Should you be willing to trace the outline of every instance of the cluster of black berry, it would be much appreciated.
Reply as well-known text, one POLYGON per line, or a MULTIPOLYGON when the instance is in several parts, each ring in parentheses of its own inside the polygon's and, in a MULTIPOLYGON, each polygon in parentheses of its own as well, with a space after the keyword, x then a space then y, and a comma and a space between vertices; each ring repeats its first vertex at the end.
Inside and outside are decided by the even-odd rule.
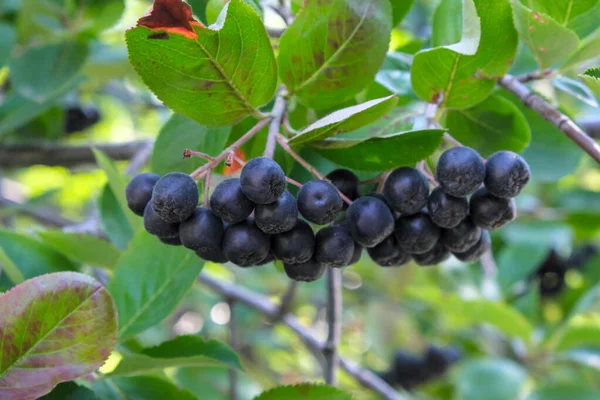
POLYGON ((471 261, 480 257, 490 246, 490 237, 486 229, 495 229, 514 219, 516 212, 513 197, 517 195, 529 179, 529 169, 524 160, 514 153, 500 152, 491 157, 486 166, 480 156, 471 149, 462 147, 449 150, 441 157, 438 169, 439 187, 430 194, 428 181, 422 173, 413 168, 401 168, 394 171, 386 181, 383 192, 360 196, 359 179, 349 170, 335 170, 324 180, 314 180, 302 185, 296 200, 286 189, 286 177, 279 165, 271 159, 262 157, 251 160, 243 168, 240 177, 223 180, 214 190, 210 198, 210 208, 197 207, 199 196, 194 179, 183 173, 171 173, 162 177, 149 173, 139 175, 131 181, 126 190, 127 201, 132 211, 143 217, 146 230, 167 244, 184 246, 193 250, 204 260, 221 263, 230 262, 242 267, 263 265, 276 259, 282 261, 289 278, 301 281, 314 281, 321 277, 327 265, 338 269, 358 262, 364 247, 376 263, 383 266, 401 266, 413 258, 421 265, 434 265, 446 259, 452 251, 462 261, 471 261), (469 214, 469 202, 465 197, 479 188, 485 179, 486 189, 480 189, 471 197, 469 214), (309 224, 326 225, 315 234, 309 224), (354 202, 348 207, 344 202, 341 193, 354 202), (345 219, 338 218, 346 208, 345 219))

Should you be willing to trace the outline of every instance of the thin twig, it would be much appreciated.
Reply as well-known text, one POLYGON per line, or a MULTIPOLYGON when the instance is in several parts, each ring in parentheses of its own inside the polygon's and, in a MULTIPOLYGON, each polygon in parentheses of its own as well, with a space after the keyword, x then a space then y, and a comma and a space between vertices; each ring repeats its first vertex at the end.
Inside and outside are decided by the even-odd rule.
POLYGON ((290 313, 294 299, 297 288, 297 281, 291 281, 285 293, 281 297, 281 302, 276 317, 273 322, 282 320, 286 314, 290 313))
POLYGON ((286 176, 286 181, 291 184, 299 188, 302 188, 303 185, 299 182, 293 179, 286 176))
POLYGON ((197 151, 194 151, 190 149, 186 149, 183 154, 183 158, 189 158, 193 156, 196 157, 201 158, 208 161, 213 161, 214 159, 215 158, 205 153, 197 151))
POLYGON ((74 224, 75 222, 60 216, 56 210, 41 208, 34 208, 26 204, 22 204, 8 199, 4 197, 0 196, 0 208, 5 209, 14 207, 15 211, 34 219, 45 225, 59 228, 68 225, 74 224))
POLYGON ((342 294, 341 271, 339 268, 327 268, 327 291, 328 303, 327 310, 328 332, 328 338, 323 353, 326 361, 325 378, 326 383, 333 386, 338 385, 337 372, 339 365, 339 356, 338 349, 341 337, 342 301, 342 294))
MULTIPOLYGON (((228 303, 230 311, 230 319, 229 323, 230 335, 230 345, 236 352, 239 348, 237 327, 236 320, 235 309, 236 301, 232 298, 228 299, 228 303)), ((230 387, 230 400, 238 400, 238 371, 234 368, 229 369, 230 387)))
POLYGON ((482 289, 482 293, 485 298, 491 300, 496 300, 500 299, 501 295, 501 291, 498 285, 497 275, 498 271, 497 267, 492 250, 491 249, 484 253, 480 260, 480 262, 483 272, 482 289))
POLYGON ((462 143, 457 140, 452 136, 449 133, 445 133, 444 135, 444 139, 451 144, 456 147, 462 147, 463 145, 462 143))
POLYGON ((428 166, 426 161, 424 160, 420 162, 419 162, 417 166, 421 173, 423 173, 428 180, 433 186, 437 186, 439 184, 438 183, 432 173, 428 166))
MULTIPOLYGON (((290 147, 285 138, 281 135, 277 135, 276 138, 277 141, 285 151, 289 154, 300 164, 313 175, 317 178, 329 182, 329 180, 317 170, 317 169, 304 159, 290 147)), ((345 202, 350 206, 353 202, 346 196, 338 190, 339 194, 345 202)))
MULTIPOLYGON (((216 279, 204 272, 199 275, 199 281, 217 293, 221 294, 223 297, 233 299, 259 312, 272 320, 276 317, 279 311, 279 307, 272 302, 267 296, 254 292, 244 287, 228 282, 224 282, 216 279)), ((371 372, 343 359, 340 359, 340 366, 364 387, 373 391, 387 400, 405 400, 404 396, 399 393, 379 377, 371 372)), ((310 329, 306 327, 293 315, 287 314, 280 322, 292 329, 310 351, 317 356, 321 355, 325 344, 316 338, 315 333, 310 329)))
POLYGON ((560 112, 542 98, 538 96, 513 76, 507 75, 497 81, 499 85, 515 95, 522 101, 525 106, 536 112, 559 129, 595 160, 600 163, 600 146, 591 138, 568 117, 560 112))
POLYGON ((280 129, 282 121, 287 109, 287 100, 280 94, 276 99, 271 115, 273 119, 270 121, 269 127, 268 136, 264 153, 264 157, 273 158, 275 150, 276 144, 276 138, 280 133, 280 129))
POLYGON ((211 161, 190 174, 191 178, 197 179, 201 178, 206 172, 213 169, 230 156, 230 154, 236 150, 248 141, 254 136, 265 126, 270 122, 271 118, 267 118, 260 121, 244 135, 211 161))
POLYGON ((515 78, 522 83, 527 83, 532 81, 546 79, 550 77, 555 72, 552 70, 543 70, 541 71, 536 71, 516 76, 515 78))
POLYGON ((131 177, 139 173, 143 169, 150 159, 152 155, 154 147, 154 142, 149 141, 144 145, 133 155, 125 172, 126 175, 131 177))

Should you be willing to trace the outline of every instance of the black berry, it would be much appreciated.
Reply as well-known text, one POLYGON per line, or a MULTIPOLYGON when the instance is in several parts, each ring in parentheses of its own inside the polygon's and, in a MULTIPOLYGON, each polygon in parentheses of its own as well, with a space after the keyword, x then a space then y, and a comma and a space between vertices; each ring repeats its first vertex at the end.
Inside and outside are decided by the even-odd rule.
POLYGON ((446 230, 442 230, 440 241, 444 246, 452 252, 462 253, 468 250, 476 244, 481 236, 481 228, 480 228, 474 224, 470 217, 467 217, 457 226, 451 229, 446 230))
POLYGON ((126 188, 126 199, 129 207, 136 215, 143 216, 145 208, 152 196, 153 189, 160 177, 159 175, 152 173, 145 173, 138 175, 130 181, 126 188))
POLYGON ((312 229, 307 223, 302 220, 298 220, 296 226, 289 231, 276 235, 272 236, 271 241, 272 251, 276 258, 288 264, 299 264, 307 262, 311 259, 314 253, 315 237, 312 229))
POLYGON ((453 253, 455 257, 464 262, 470 262, 478 260, 483 254, 491 248, 491 238, 489 232, 485 230, 483 230, 480 238, 476 244, 468 250, 460 253, 456 252, 453 253))
POLYGON ((473 149, 466 147, 454 147, 443 153, 439 160, 437 168, 437 179, 444 192, 452 196, 461 197, 469 195, 476 191, 484 181, 485 173, 485 165, 480 155, 473 149))
POLYGON ((382 201, 390 210, 395 217, 395 210, 392 208, 387 199, 381 192, 373 192, 366 195, 365 196, 369 197, 373 197, 378 199, 382 201))
POLYGON ((284 263, 284 269, 289 278, 293 280, 304 282, 312 282, 318 280, 322 276, 326 269, 326 265, 317 261, 313 257, 310 260, 304 263, 298 264, 292 264, 284 263))
POLYGON ((274 255, 270 252, 269 253, 263 260, 253 265, 256 266, 262 266, 270 263, 274 261, 275 261, 275 259, 274 255))
POLYGON ((412 255, 417 264, 424 266, 436 265, 441 263, 449 258, 451 254, 449 250, 439 241, 433 248, 433 249, 425 253, 412 255))
POLYGON ((257 204, 254 215, 256 225, 264 232, 270 234, 279 234, 290 230, 296 225, 298 218, 298 208, 296 199, 288 191, 284 191, 282 195, 274 202, 269 204, 257 204))
POLYGON ((432 377, 437 377, 445 373, 451 365, 461 358, 461 352, 454 348, 444 348, 432 345, 429 345, 424 356, 424 360, 428 370, 432 377))
POLYGON ((489 193, 486 188, 481 188, 471 196, 470 203, 470 214, 473 221, 476 225, 484 229, 491 230, 497 229, 512 221, 516 218, 517 212, 516 205, 514 199, 504 199, 496 197, 489 193))
POLYGON ((320 262, 336 268, 347 266, 350 262, 354 253, 354 241, 347 227, 343 225, 336 225, 323 228, 316 234, 315 241, 315 259, 320 262))
POLYGON ((416 214, 427 204, 427 200, 429 193, 429 185, 425 176, 417 170, 412 168, 404 167, 392 172, 386 181, 383 189, 383 193, 389 204, 393 209, 399 212, 404 216, 416 214))
POLYGON ((284 172, 278 164, 270 158, 263 157, 259 157, 249 161, 243 168, 240 177, 240 183, 243 193, 256 204, 268 204, 274 202, 281 196, 285 189, 286 183, 286 178, 284 172))
POLYGON ((426 382, 428 378, 427 368, 422 357, 420 357, 400 351, 398 351, 394 356, 394 360, 390 372, 391 383, 402 387, 407 390, 411 390, 426 382))
POLYGON ((195 182, 189 175, 178 172, 170 173, 160 178, 154 187, 152 197, 150 203, 158 215, 166 221, 174 223, 183 221, 190 217, 196 208, 199 197, 198 190, 195 182))
POLYGON ((225 231, 222 244, 223 253, 228 260, 239 266, 244 267, 252 266, 258 264, 268 256, 270 251, 270 237, 259 229, 253 221, 245 221, 238 224, 230 225, 225 231))
POLYGON ((360 197, 360 189, 359 191, 360 182, 359 178, 352 172, 346 169, 338 169, 329 173, 326 177, 339 191, 351 200, 354 200, 360 197))
POLYGON ((399 266, 405 264, 410 260, 411 256, 400 248, 394 235, 391 235, 378 245, 372 248, 368 248, 367 251, 371 259, 377 264, 384 267, 399 266))
POLYGON ((350 261, 347 265, 350 266, 355 264, 360 260, 362 253, 363 247, 359 244, 356 242, 354 242, 354 251, 352 257, 350 261))
POLYGON ((412 216, 401 217, 396 221, 395 232, 396 237, 399 247, 410 254, 420 254, 431 251, 438 241, 442 230, 432 222, 429 216, 425 213, 420 213, 412 216))
POLYGON ((207 252, 220 248, 224 231, 224 226, 222 220, 217 217, 212 211, 203 207, 198 207, 190 218, 180 224, 179 229, 179 236, 184 246, 195 251, 202 249, 207 252))
POLYGON ((329 224, 334 221, 343 208, 344 203, 336 188, 331 184, 322 180, 313 180, 303 185, 298 194, 298 208, 302 216, 310 222, 321 225, 329 224))
POLYGON ((447 194, 439 187, 432 191, 429 197, 428 204, 428 208, 430 217, 435 224, 442 228, 450 229, 456 226, 467 216, 469 208, 469 201, 464 197, 455 197, 447 194))
POLYGON ((374 197, 366 196, 354 201, 347 210, 346 219, 348 227, 355 241, 361 245, 368 248, 376 246, 392 233, 394 229, 394 217, 385 203, 374 197))
POLYGON ((214 190, 210 199, 210 206, 214 213, 224 221, 233 224, 241 222, 248 218, 251 214, 255 207, 254 202, 247 198, 241 190, 240 181, 237 177, 221 181, 214 190))
POLYGON ((158 237, 158 238, 162 243, 173 246, 181 246, 182 244, 182 243, 179 237, 175 236, 177 237, 168 238, 164 238, 158 237))
POLYGON ((205 247, 201 248, 195 252, 197 256, 203 259, 203 260, 221 264, 229 262, 223 253, 222 248, 211 248, 205 247))
POLYGON ((490 193, 497 197, 504 198, 515 198, 528 183, 531 176, 531 172, 528 163, 519 155, 510 151, 501 151, 492 155, 488 160, 486 164, 486 173, 484 182, 487 189, 490 193))
POLYGON ((170 238, 174 238, 179 237, 179 223, 171 223, 164 220, 155 212, 150 202, 145 208, 143 222, 144 220, 144 226, 147 232, 151 234, 159 237, 165 239, 170 238))

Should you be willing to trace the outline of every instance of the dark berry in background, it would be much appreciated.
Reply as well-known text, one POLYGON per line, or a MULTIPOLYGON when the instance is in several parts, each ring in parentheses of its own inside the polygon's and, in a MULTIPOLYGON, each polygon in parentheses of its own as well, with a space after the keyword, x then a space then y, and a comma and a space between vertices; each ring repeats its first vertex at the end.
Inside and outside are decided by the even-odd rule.
POLYGON ((360 197, 360 181, 358 177, 352 172, 346 169, 338 169, 329 173, 326 177, 341 193, 351 200, 354 200, 360 197))
POLYGON ((391 235, 378 245, 372 248, 368 248, 367 251, 371 259, 377 264, 384 267, 400 266, 406 263, 410 260, 411 256, 400 248, 394 235, 391 235))
POLYGON ((246 220, 251 214, 255 207, 255 203, 248 199, 241 190, 240 179, 236 178, 231 178, 223 181, 218 184, 214 190, 210 198, 210 206, 214 213, 225 222, 234 224, 246 220))
POLYGON ((456 252, 453 253, 455 257, 464 262, 472 262, 477 260, 481 258, 481 256, 491 248, 491 238, 489 232, 485 230, 483 230, 480 238, 476 244, 468 250, 460 253, 456 252))
POLYGON ((222 220, 217 217, 211 210, 203 207, 198 207, 190 218, 180 224, 179 229, 179 236, 182 242, 185 247, 196 251, 204 248, 207 252, 213 250, 220 248, 224 232, 224 226, 222 220))
POLYGON ((86 130, 100 121, 101 115, 98 109, 94 107, 85 107, 78 106, 74 107, 70 107, 66 110, 65 121, 65 133, 69 134, 86 130))
POLYGON ((451 254, 449 250, 439 241, 433 248, 433 249, 425 253, 419 254, 414 254, 413 257, 416 263, 422 266, 428 266, 437 265, 441 263, 449 258, 451 254))
POLYGON ((268 256, 270 251, 270 237, 259 229, 253 221, 245 221, 240 223, 228 226, 225 231, 222 243, 223 252, 226 258, 231 262, 239 266, 244 267, 252 266, 258 264, 268 256))
POLYGON ((307 262, 312 258, 314 251, 315 240, 313 231, 309 224, 299 219, 296 226, 289 231, 277 235, 271 236, 271 249, 277 259, 289 264, 299 264, 307 262))
POLYGON ((254 215, 256 225, 264 232, 270 234, 278 234, 288 231, 294 227, 298 220, 298 208, 296 199, 288 191, 284 191, 282 195, 274 202, 269 204, 257 204, 254 215))
POLYGON ((442 376, 452 364, 460 360, 461 356, 461 351, 455 348, 449 347, 441 347, 430 345, 426 351, 423 358, 428 371, 432 378, 442 376))
POLYGON ((260 157, 250 160, 243 168, 240 177, 240 183, 243 193, 256 204, 268 204, 274 202, 281 196, 285 189, 286 185, 286 178, 284 172, 281 168, 274 160, 264 157, 260 157))
POLYGON ((174 223, 168 222, 162 219, 154 210, 150 203, 148 203, 145 209, 143 218, 144 226, 147 232, 151 234, 159 237, 164 239, 173 238, 179 237, 179 223, 174 223))
POLYGON ((472 219, 475 224, 483 229, 492 230, 497 229, 514 220, 517 214, 517 209, 514 199, 505 199, 496 197, 489 193, 486 188, 481 188, 476 193, 471 196, 470 203, 470 214, 472 219))
POLYGON ((486 173, 484 182, 487 189, 490 193, 497 197, 504 198, 513 198, 517 196, 528 183, 531 176, 531 172, 528 163, 519 155, 510 151, 501 151, 492 155, 488 160, 486 164, 486 173))
POLYGON ((484 162, 480 155, 473 149, 466 147, 454 147, 443 153, 439 160, 437 168, 437 179, 444 192, 450 195, 458 197, 466 196, 475 192, 480 187, 484 180, 486 171, 484 162))
POLYGON ((310 222, 320 225, 325 225, 334 221, 342 210, 344 203, 335 186, 323 180, 313 180, 303 185, 298 194, 298 208, 301 215, 310 222))
POLYGON ((296 281, 305 282, 312 282, 317 280, 321 278, 326 269, 326 265, 317 261, 313 257, 310 260, 304 263, 298 264, 292 264, 284 263, 284 269, 289 278, 296 281))
POLYGON ((470 217, 467 217, 457 226, 451 229, 444 229, 441 234, 440 241, 442 244, 452 252, 460 253, 465 252, 474 246, 479 240, 481 236, 481 228, 480 228, 474 224, 470 217))
POLYGON ((198 189, 195 182, 189 175, 178 172, 174 172, 166 175, 159 179, 154 187, 151 202, 153 209, 160 217, 166 221, 174 223, 183 221, 190 217, 196 208, 199 198, 198 189))
POLYGON ((336 268, 347 266, 350 262, 354 253, 354 241, 350 232, 344 224, 330 226, 323 228, 316 234, 315 241, 315 259, 320 262, 336 268))
POLYGON ((469 208, 469 201, 464 197, 456 197, 446 194, 439 186, 433 190, 428 199, 428 209, 431 220, 439 227, 449 229, 456 226, 467 216, 469 208))
POLYGON ((393 232, 395 220, 387 205, 379 199, 370 196, 366 196, 354 201, 347 210, 346 217, 347 225, 355 241, 366 248, 373 247, 379 244, 393 232))
POLYGON ((429 184, 425 176, 419 171, 412 168, 405 167, 394 170, 389 176, 386 181, 383 189, 383 193, 389 205, 396 211, 405 216, 418 213, 422 208, 426 206, 429 193, 429 184))
POLYGON ((431 221, 430 217, 425 213, 418 214, 404 217, 400 217, 396 222, 395 230, 395 234, 399 247, 410 254, 419 254, 427 252, 433 249, 440 237, 441 229, 431 221))
POLYGON ((143 216, 146 207, 152 196, 153 188, 160 178, 159 175, 152 173, 143 173, 133 178, 126 187, 126 199, 129 207, 137 216, 143 216))

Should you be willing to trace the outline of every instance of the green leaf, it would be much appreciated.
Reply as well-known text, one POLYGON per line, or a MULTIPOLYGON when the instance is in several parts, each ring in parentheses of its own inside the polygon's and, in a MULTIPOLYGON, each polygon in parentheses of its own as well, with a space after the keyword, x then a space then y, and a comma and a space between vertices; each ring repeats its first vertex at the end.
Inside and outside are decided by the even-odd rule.
POLYGON ((574 68, 586 62, 597 58, 600 53, 600 29, 595 34, 591 36, 580 42, 580 44, 576 51, 575 51, 561 67, 560 69, 564 71, 569 69, 574 68))
POLYGON ((578 100, 583 102, 592 107, 598 107, 598 103, 592 91, 584 84, 576 80, 562 75, 557 75, 552 81, 553 86, 561 91, 566 93, 570 96, 575 98, 578 100))
POLYGON ((333 0, 326 2, 318 0, 307 0, 299 14, 280 39, 278 60, 280 77, 292 94, 297 95, 304 104, 312 108, 321 109, 329 109, 350 99, 371 82, 384 59, 388 47, 392 25, 392 11, 388 0, 333 0))
POLYGON ((318 140, 322 140, 336 135, 345 132, 353 131, 379 119, 398 103, 398 97, 394 95, 383 98, 372 100, 361 104, 336 111, 317 121, 289 140, 289 145, 297 145, 318 140))
POLYGON ((384 171, 403 166, 411 166, 428 157, 441 145, 444 130, 422 130, 420 131, 402 132, 373 138, 359 143, 349 148, 315 148, 316 151, 326 158, 342 166, 356 170, 369 171, 384 171))
POLYGON ((600 391, 593 387, 583 387, 580 385, 574 385, 567 383, 555 384, 543 387, 536 390, 527 397, 526 400, 562 400, 566 399, 589 400, 597 400, 600 396, 600 391))
POLYGON ((600 347, 600 319, 597 314, 589 313, 590 314, 575 315, 569 322, 553 349, 556 351, 562 351, 575 348, 594 347, 600 347))
POLYGON ((390 0, 392 7, 393 25, 395 26, 399 24, 409 12, 415 0, 390 0))
POLYGON ((450 45, 461 40, 463 25, 462 17, 463 13, 463 0, 441 0, 435 10, 433 15, 432 28, 432 47, 441 47, 450 45))
POLYGON ((529 245, 514 245, 505 247, 499 254, 498 259, 498 281, 503 289, 508 290, 514 284, 529 277, 542 263, 548 254, 549 247, 544 245, 535 246, 529 245))
POLYGON ((48 394, 40 398, 39 400, 63 400, 67 399, 72 400, 99 400, 99 398, 94 394, 95 393, 86 387, 80 386, 73 382, 66 382, 58 385, 48 394))
POLYGON ((114 371, 110 373, 108 377, 137 375, 167 368, 176 368, 206 366, 243 369, 238 356, 230 347, 216 340, 206 341, 198 336, 180 336, 156 347, 145 349, 142 354, 130 354, 124 357, 114 371))
POLYGON ((563 26, 567 26, 569 22, 581 15, 589 11, 598 4, 599 0, 533 0, 533 4, 532 8, 537 11, 547 14, 563 26))
POLYGON ((203 261, 192 252, 184 248, 163 245, 158 239, 141 230, 133 240, 129 248, 119 259, 115 268, 113 277, 108 286, 109 290, 115 299, 119 313, 119 330, 120 340, 126 340, 139 333, 162 321, 170 314, 193 284, 203 267, 203 261))
POLYGON ((283 386, 272 389, 263 393, 255 398, 254 400, 279 400, 283 399, 290 400, 311 399, 312 400, 351 400, 352 396, 334 387, 324 385, 302 384, 297 385, 283 386))
POLYGON ((92 384, 93 391, 103 400, 121 400, 125 399, 138 400, 164 400, 168 399, 179 400, 198 400, 189 390, 181 390, 172 383, 155 377, 145 376, 138 377, 126 377, 100 380, 92 384))
POLYGON ((123 210, 122 210, 116 197, 111 189, 109 184, 106 184, 101 193, 98 203, 98 207, 101 225, 103 230, 107 235, 113 244, 120 250, 125 250, 128 246, 129 242, 133 239, 134 233, 133 229, 129 223, 123 210))
POLYGON ((598 96, 600 96, 600 68, 594 68, 586 70, 583 74, 578 75, 592 91, 598 96))
POLYGON ((127 45, 131 62, 148 87, 170 108, 204 125, 215 126, 230 125, 251 114, 258 115, 257 108, 272 100, 277 85, 277 66, 268 36, 259 15, 248 5, 241 0, 231 0, 223 10, 218 23, 209 28, 193 25, 194 33, 187 31, 189 35, 153 30, 143 26, 138 26, 126 32, 127 45))
POLYGON ((519 109, 514 104, 498 95, 493 94, 480 103, 467 109, 448 110, 445 115, 445 125, 453 136, 462 143, 479 151, 486 158, 496 151, 509 150, 516 152, 521 152, 528 146, 531 139, 531 132, 527 121, 519 109))
POLYGON ((0 398, 7 400, 37 398, 51 391, 57 383, 69 381, 93 372, 103 364, 115 346, 117 333, 115 308, 111 296, 100 283, 85 275, 77 273, 64 272, 40 276, 24 282, 0 296, 0 358, 0 377, 3 383, 0 389, 0 398))
POLYGON ((546 69, 567 58, 579 44, 579 40, 576 34, 572 31, 562 26, 555 20, 549 16, 532 10, 526 7, 516 0, 513 3, 515 26, 520 36, 530 49, 540 68, 541 69, 546 69))
POLYGON ((414 58, 411 71, 412 85, 415 92, 419 97, 429 102, 437 102, 442 95, 442 107, 455 108, 465 108, 478 103, 486 98, 494 90, 496 77, 504 75, 508 70, 515 56, 518 42, 518 37, 513 25, 512 11, 508 0, 489 1, 485 0, 465 0, 463 8, 462 40, 453 45, 420 51, 414 58))
POLYGON ((0 42, 0 68, 2 68, 10 57, 13 48, 16 42, 16 33, 13 27, 5 23, 0 23, 0 37, 3 39, 0 42))
POLYGON ((37 232, 42 241, 63 254, 67 257, 77 262, 94 266, 98 266, 108 268, 112 268, 115 264, 120 254, 119 250, 109 243, 103 240, 90 235, 74 233, 67 233, 59 231, 37 232))
POLYGON ((39 103, 46 101, 51 98, 64 87, 68 86, 69 82, 76 78, 87 57, 88 51, 87 45, 79 42, 63 42, 61 43, 29 48, 10 62, 10 73, 12 86, 23 96, 39 103))
POLYGON ((152 170, 158 174, 163 175, 174 171, 178 171, 186 173, 191 173, 200 166, 207 162, 199 157, 193 157, 189 159, 183 159, 182 155, 185 149, 189 149, 199 151, 214 156, 219 155, 225 148, 230 132, 231 128, 209 128, 181 115, 175 114, 163 126, 155 143, 152 158, 152 170))
POLYGON ((9 274, 11 279, 20 279, 12 282, 17 284, 21 278, 28 279, 37 276, 53 272, 64 271, 73 271, 77 269, 76 265, 72 263, 69 259, 45 244, 39 242, 30 237, 13 232, 0 230, 0 250, 4 253, 3 255, 10 260, 12 265, 17 268, 20 274, 15 273, 9 274))
POLYGON ((117 200, 119 205, 131 227, 135 230, 141 226, 141 219, 132 212, 128 207, 125 195, 126 182, 114 162, 101 151, 93 148, 94 155, 98 165, 105 173, 110 187, 117 200))
POLYGON ((456 386, 456 398, 463 400, 513 400, 519 398, 522 391, 527 381, 527 373, 526 369, 514 362, 509 360, 499 359, 481 359, 477 360, 472 360, 463 365, 454 378, 456 386))
POLYGON ((567 27, 575 32, 580 38, 584 38, 589 35, 593 32, 598 28, 598 21, 600 17, 600 3, 599 3, 588 11, 580 15, 575 18, 571 18, 567 26, 567 27))

